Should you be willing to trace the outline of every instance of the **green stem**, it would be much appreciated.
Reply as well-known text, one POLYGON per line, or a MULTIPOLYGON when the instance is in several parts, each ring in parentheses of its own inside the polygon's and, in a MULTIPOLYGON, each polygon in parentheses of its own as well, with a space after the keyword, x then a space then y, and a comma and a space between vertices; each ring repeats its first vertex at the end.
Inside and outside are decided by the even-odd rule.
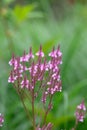
POLYGON ((49 106, 51 105, 52 99, 52 94, 50 98, 50 99, 47 110, 46 110, 44 118, 44 125, 46 123, 46 119, 49 111, 49 106))
POLYGON ((74 127, 73 126, 72 130, 76 130, 78 124, 78 120, 76 120, 74 127))
POLYGON ((36 128, 35 121, 35 117, 34 104, 34 90, 32 90, 32 109, 33 121, 33 129, 35 130, 36 128))
POLYGON ((24 100, 22 95, 19 89, 18 90, 14 84, 14 87, 21 100, 25 111, 27 116, 30 122, 31 115, 30 117, 29 111, 28 111, 24 102, 24 100))

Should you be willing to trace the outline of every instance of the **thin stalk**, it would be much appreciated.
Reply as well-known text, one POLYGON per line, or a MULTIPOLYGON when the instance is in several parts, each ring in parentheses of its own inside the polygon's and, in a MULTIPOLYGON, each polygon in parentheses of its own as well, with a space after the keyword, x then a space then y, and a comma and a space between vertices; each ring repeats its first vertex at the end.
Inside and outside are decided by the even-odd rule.
POLYGON ((23 99, 23 96, 20 95, 20 100, 21 98, 22 103, 27 114, 29 120, 30 120, 30 116, 29 112, 26 107, 23 99))
POLYGON ((78 123, 78 121, 76 120, 74 128, 74 130, 76 130, 78 123))
POLYGON ((49 111, 49 106, 51 105, 52 99, 52 94, 50 98, 50 99, 47 110, 46 110, 44 118, 44 125, 46 123, 46 119, 49 111))
POLYGON ((32 112, 33 124, 33 129, 35 130, 36 128, 35 121, 35 117, 34 104, 34 88, 32 91, 32 112))
POLYGON ((21 94, 21 92, 17 89, 15 85, 14 86, 14 87, 21 100, 25 111, 27 116, 30 122, 31 115, 30 117, 29 111, 28 111, 24 102, 23 97, 21 94))

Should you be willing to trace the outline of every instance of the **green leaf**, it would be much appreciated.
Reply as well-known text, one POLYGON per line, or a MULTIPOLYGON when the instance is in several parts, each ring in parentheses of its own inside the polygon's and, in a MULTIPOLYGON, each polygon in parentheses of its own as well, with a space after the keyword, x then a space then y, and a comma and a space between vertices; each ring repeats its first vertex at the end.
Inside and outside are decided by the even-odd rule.
POLYGON ((16 5, 13 11, 15 16, 16 16, 16 20, 19 22, 21 22, 25 20, 27 19, 25 18, 27 18, 29 13, 33 11, 35 9, 35 5, 33 4, 24 6, 16 5))

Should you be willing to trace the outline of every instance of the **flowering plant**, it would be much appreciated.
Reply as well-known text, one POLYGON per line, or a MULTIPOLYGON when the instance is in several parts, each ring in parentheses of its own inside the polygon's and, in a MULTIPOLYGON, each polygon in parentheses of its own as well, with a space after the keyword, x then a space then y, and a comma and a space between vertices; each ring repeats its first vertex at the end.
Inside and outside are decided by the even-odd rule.
MULTIPOLYGON (((13 53, 11 60, 9 61, 9 65, 13 67, 12 68, 10 75, 8 79, 8 82, 13 84, 15 89, 17 92, 23 104, 23 105, 28 117, 30 118, 31 116, 32 125, 34 130, 52 130, 52 128, 53 124, 49 122, 47 125, 46 122, 47 116, 49 112, 53 107, 52 101, 53 97, 53 95, 57 92, 61 92, 62 90, 62 85, 60 75, 60 64, 62 64, 62 54, 60 50, 60 46, 56 47, 58 48, 56 49, 53 47, 52 51, 48 54, 48 61, 47 58, 45 56, 43 50, 42 52, 42 47, 41 45, 39 50, 36 54, 37 58, 35 58, 35 56, 32 52, 32 48, 29 49, 29 53, 27 55, 25 51, 24 52, 23 56, 19 57, 16 57, 13 53), (40 101, 40 102, 43 106, 43 111, 44 115, 42 123, 40 122, 39 124, 36 119, 37 115, 35 108, 36 102, 36 100, 40 101), (30 111, 27 107, 26 102, 26 98, 31 104, 32 113, 30 116, 30 111), (42 124, 42 127, 41 125, 42 124)), ((85 116, 86 108, 84 104, 84 101, 81 101, 83 102, 79 105, 77 107, 75 115, 76 117, 76 122, 74 128, 72 128, 72 130, 76 130, 76 125, 77 127, 78 122, 83 122, 84 116, 85 116)))
POLYGON ((86 112, 86 108, 83 100, 82 103, 78 105, 77 106, 75 114, 76 120, 74 128, 72 128, 72 130, 76 130, 77 126, 79 122, 83 122, 85 117, 86 112))
MULTIPOLYGON (((60 70, 59 65, 62 64, 62 54, 60 50, 60 46, 59 45, 57 49, 53 48, 52 52, 49 53, 50 60, 48 62, 45 56, 43 51, 42 50, 42 46, 40 46, 40 48, 38 52, 36 53, 37 59, 36 61, 34 58, 35 57, 32 52, 32 48, 30 48, 28 55, 24 50, 24 53, 22 57, 16 57, 13 55, 11 60, 9 61, 9 65, 13 67, 12 68, 8 81, 8 82, 14 84, 14 87, 16 90, 21 99, 25 109, 28 115, 29 115, 29 111, 28 113, 25 103, 25 97, 27 97, 31 103, 32 109, 32 121, 34 130, 38 129, 38 127, 36 123, 35 106, 35 100, 40 96, 41 96, 40 99, 42 101, 44 112, 44 121, 42 130, 45 129, 51 129, 52 125, 52 124, 49 123, 46 127, 46 119, 49 112, 52 108, 52 101, 53 95, 57 92, 61 92, 62 90, 62 88, 60 76, 60 70), (47 98, 49 98, 49 102, 47 103, 46 104, 47 98)), ((40 127, 39 129, 41 129, 40 127)))

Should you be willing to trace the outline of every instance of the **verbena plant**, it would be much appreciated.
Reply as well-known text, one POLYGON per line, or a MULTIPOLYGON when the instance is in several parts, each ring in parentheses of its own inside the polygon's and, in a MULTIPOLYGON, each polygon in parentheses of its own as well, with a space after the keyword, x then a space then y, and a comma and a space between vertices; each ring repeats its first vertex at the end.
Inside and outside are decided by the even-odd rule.
MULTIPOLYGON (((54 46, 53 49, 48 55, 49 56, 48 60, 49 58, 48 62, 47 59, 42 50, 42 46, 40 46, 40 48, 38 52, 36 54, 37 58, 36 59, 34 54, 33 56, 32 49, 31 47, 28 54, 24 51, 24 53, 22 57, 16 57, 14 54, 9 62, 10 66, 12 66, 12 69, 9 77, 8 82, 13 84, 16 91, 20 98, 22 102, 27 115, 30 121, 31 118, 32 125, 34 130, 51 130, 53 125, 52 122, 47 124, 46 121, 47 116, 50 110, 53 109, 52 98, 53 100, 53 95, 57 92, 61 92, 62 90, 62 85, 60 75, 60 64, 62 64, 62 54, 60 50, 60 45, 56 50, 54 46), (40 122, 37 122, 38 116, 38 112, 35 111, 36 100, 41 101, 40 106, 42 103, 42 112, 44 113, 44 117, 41 117, 41 114, 40 117, 40 122), (28 107, 27 109, 26 100, 26 99, 30 102, 30 109, 28 107), (32 113, 30 113, 30 110, 31 108, 32 109, 32 113)), ((75 125, 72 129, 72 130, 76 130, 78 123, 79 122, 83 122, 83 120, 85 116, 86 108, 84 104, 84 102, 83 100, 81 104, 77 106, 76 113, 75 112, 76 120, 75 125)))

